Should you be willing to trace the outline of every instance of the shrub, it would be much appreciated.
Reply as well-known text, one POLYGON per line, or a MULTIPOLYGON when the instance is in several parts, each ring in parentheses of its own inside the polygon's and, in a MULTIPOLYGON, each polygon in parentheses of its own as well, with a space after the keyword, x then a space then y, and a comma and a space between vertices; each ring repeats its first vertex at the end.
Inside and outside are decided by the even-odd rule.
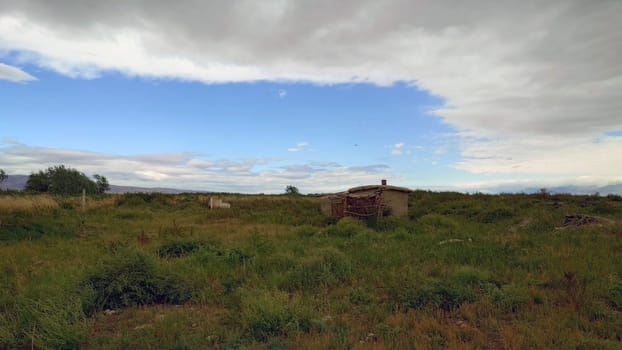
POLYGON ((76 227, 72 225, 44 217, 42 218, 35 217, 31 218, 15 218, 6 224, 4 221, 0 227, 0 241, 14 241, 40 239, 45 236, 64 237, 71 237, 75 235, 76 227))
POLYGON ((351 276, 351 260, 336 248, 327 248, 320 251, 318 255, 301 263, 298 268, 288 274, 282 283, 281 287, 289 290, 304 289, 333 286, 345 281, 351 276))
POLYGON ((309 332, 312 327, 312 322, 310 317, 297 305, 291 302, 286 293, 275 291, 273 292, 247 293, 242 295, 241 302, 241 318, 242 326, 248 336, 257 341, 266 341, 273 337, 294 334, 301 332, 309 332))
POLYGON ((375 228, 379 231, 386 231, 384 232, 399 230, 397 229, 402 229, 406 231, 414 231, 414 228, 412 227, 412 223, 409 219, 402 217, 385 217, 376 224, 375 228))
POLYGON ((503 207, 499 208, 496 208, 484 211, 478 217, 479 221, 483 223, 493 223, 504 220, 512 218, 514 215, 513 211, 508 208, 503 207))
POLYGON ((371 303, 373 299, 373 297, 369 290, 365 288, 358 287, 350 291, 348 295, 349 299, 352 304, 359 305, 365 305, 371 303))
POLYGON ((252 257, 253 256, 249 253, 239 248, 232 248, 226 252, 225 259, 225 260, 230 266, 234 266, 247 263, 252 257))
POLYGON ((195 240, 183 240, 179 241, 172 241, 164 244, 159 247, 157 251, 158 255, 162 258, 175 258, 183 256, 188 254, 194 252, 203 246, 203 242, 195 240))
POLYGON ((612 283, 610 288, 609 290, 609 294, 611 302, 616 308, 621 309, 622 309, 622 279, 617 279, 612 283))
POLYGON ((615 194, 610 194, 606 197, 609 201, 613 201, 618 202, 622 201, 622 196, 615 194))
POLYGON ((416 273, 410 273, 393 281, 389 288, 390 297, 399 307, 403 311, 410 309, 419 309, 427 307, 435 307, 447 311, 460 307, 463 303, 476 301, 480 298, 475 286, 482 283, 483 279, 477 274, 460 272, 452 276, 446 280, 441 280, 430 278, 426 278, 416 273))
POLYGON ((509 284, 510 285, 505 285, 500 289, 493 291, 491 297, 493 304, 500 308, 503 312, 508 313, 516 313, 522 308, 530 302, 530 297, 526 289, 519 287, 515 285, 509 284))
POLYGON ((301 238, 311 237, 315 235, 318 231, 318 229, 310 225, 301 225, 296 228, 296 235, 301 238))
POLYGON ((159 303, 166 303, 177 304, 189 300, 191 296, 190 289, 178 279, 171 275, 164 275, 158 272, 154 261, 150 256, 134 251, 120 250, 115 256, 107 260, 84 280, 84 285, 92 289, 92 296, 84 304, 85 313, 89 314, 104 309, 115 309, 129 306, 159 303))
POLYGON ((326 233, 331 236, 342 237, 350 238, 356 235, 361 232, 368 230, 368 228, 361 221, 354 218, 349 217, 345 217, 341 219, 334 225, 329 226, 326 230, 326 233))
POLYGON ((32 343, 36 348, 47 349, 79 349, 83 336, 79 322, 84 316, 82 308, 82 303, 79 295, 70 292, 62 293, 57 293, 57 291, 52 291, 51 295, 39 296, 35 298, 20 298, 19 306, 21 329, 28 329, 28 334, 21 334, 22 338, 20 342, 24 345, 32 343))
POLYGON ((453 284, 476 287, 482 288, 491 283, 491 278, 489 273, 476 268, 471 266, 462 266, 455 270, 450 273, 448 277, 449 282, 453 284))
POLYGON ((457 229, 457 226, 455 222, 449 218, 438 214, 427 214, 417 220, 417 223, 423 227, 424 231, 429 232, 454 233, 457 229))

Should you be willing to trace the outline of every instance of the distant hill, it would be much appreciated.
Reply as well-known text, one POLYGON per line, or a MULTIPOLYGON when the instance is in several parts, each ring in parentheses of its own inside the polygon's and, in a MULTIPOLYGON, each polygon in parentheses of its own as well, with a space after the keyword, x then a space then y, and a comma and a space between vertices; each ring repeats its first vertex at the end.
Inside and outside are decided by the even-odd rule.
MULTIPOLYGON (((204 191, 198 191, 181 189, 167 188, 154 188, 131 186, 120 186, 110 184, 110 190, 106 193, 133 193, 142 192, 149 193, 153 192, 174 194, 188 192, 206 192, 204 191)), ((6 190, 6 189, 19 191, 23 190, 28 179, 30 175, 9 175, 7 180, 0 186, 0 189, 6 190)))
POLYGON ((5 189, 14 190, 23 190, 27 181, 29 177, 28 175, 9 175, 6 181, 4 182, 0 185, 0 189, 7 190, 5 189))
MULTIPOLYGON (((622 183, 617 184, 612 184, 604 186, 578 186, 570 185, 566 186, 548 187, 545 186, 524 188, 516 187, 492 188, 490 192, 497 193, 535 193, 540 191, 540 188, 544 188, 551 193, 565 193, 583 195, 588 195, 598 193, 601 195, 615 194, 622 195, 622 183)), ((199 191, 187 189, 163 188, 159 187, 155 188, 131 186, 120 186, 111 184, 109 193, 133 193, 142 192, 149 193, 153 192, 174 194, 188 192, 203 192, 207 193, 209 191, 199 191)), ((28 175, 9 175, 8 179, 0 187, 0 189, 23 190, 29 177, 28 175)))
MULTIPOLYGON (((622 194, 622 184, 610 184, 612 185, 600 186, 572 186, 574 185, 551 187, 546 187, 546 190, 551 193, 565 193, 581 195, 589 195, 597 193, 601 195, 616 194, 622 194)), ((526 193, 532 193, 539 192, 541 188, 528 188, 523 191, 526 193)))

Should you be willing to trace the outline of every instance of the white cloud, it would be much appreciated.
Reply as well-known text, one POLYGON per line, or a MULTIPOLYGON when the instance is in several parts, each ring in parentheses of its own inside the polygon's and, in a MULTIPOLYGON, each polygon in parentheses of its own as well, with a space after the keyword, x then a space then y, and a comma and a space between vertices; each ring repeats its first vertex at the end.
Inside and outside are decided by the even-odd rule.
MULTIPOLYGON (((505 172, 514 167, 536 171, 562 159, 569 162, 556 167, 574 173, 589 171, 583 164, 563 154, 571 150, 590 149, 588 164, 596 164, 599 173, 613 173, 617 168, 607 171, 603 158, 611 151, 610 143, 592 144, 590 140, 612 130, 622 130, 622 59, 621 1, 615 0, 591 1, 580 0, 522 1, 475 0, 466 2, 389 0, 385 1, 304 1, 290 2, 214 1, 172 5, 167 1, 134 2, 64 1, 2 1, 3 10, 0 16, 0 52, 12 52, 15 62, 33 63, 73 77, 93 78, 110 69, 137 76, 172 78, 213 83, 266 80, 277 81, 307 81, 321 84, 368 82, 379 85, 389 85, 398 81, 408 82, 445 100, 445 105, 433 111, 455 130, 462 139, 464 157, 457 167, 474 172, 505 172), (520 163, 501 160, 505 158, 519 159, 520 163)), ((390 151, 399 156, 401 148, 397 147, 390 151)), ((292 153, 301 147, 290 147, 292 153)))
POLYGON ((586 176, 600 176, 609 177, 613 180, 619 177, 622 172, 622 137, 614 136, 603 136, 597 140, 590 138, 575 138, 563 139, 552 137, 497 139, 489 140, 467 139, 462 142, 462 152, 465 158, 457 163, 457 167, 475 173, 516 174, 542 174, 586 176))
POLYGON ((278 97, 282 99, 286 97, 287 93, 287 91, 282 89, 277 91, 279 92, 277 93, 278 97))
POLYGON ((346 166, 331 162, 313 162, 295 165, 282 166, 278 160, 266 158, 260 158, 237 160, 215 159, 205 159, 194 153, 151 154, 131 156, 52 148, 36 147, 15 143, 0 147, 0 163, 5 171, 10 174, 29 174, 56 165, 62 164, 80 170, 88 175, 98 173, 106 176, 111 183, 117 185, 152 187, 165 187, 194 190, 254 193, 282 193, 286 185, 294 185, 304 192, 332 192, 341 191, 353 186, 376 183, 382 178, 393 178, 397 182, 400 178, 394 174, 388 166, 379 164, 364 166, 346 166))
POLYGON ((8 80, 14 82, 23 82, 28 81, 37 80, 35 77, 16 67, 5 64, 0 62, 0 80, 8 80))
MULTIPOLYGON (((391 153, 393 155, 400 155, 404 154, 404 149, 405 143, 401 142, 397 143, 392 146, 391 153)), ((407 149, 406 154, 410 154, 410 150, 408 150, 407 149)))
POLYGON ((309 150, 308 145, 309 147, 309 143, 304 141, 302 141, 296 143, 295 147, 291 147, 287 149, 290 152, 298 152, 302 151, 309 150))

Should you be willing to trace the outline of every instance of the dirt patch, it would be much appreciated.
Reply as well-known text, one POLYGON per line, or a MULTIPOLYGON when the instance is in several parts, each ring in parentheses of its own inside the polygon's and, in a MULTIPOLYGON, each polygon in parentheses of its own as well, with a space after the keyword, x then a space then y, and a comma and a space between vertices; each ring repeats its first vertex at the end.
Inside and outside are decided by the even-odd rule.
POLYGON ((213 327, 225 317, 225 310, 222 306, 208 305, 186 304, 184 305, 148 305, 135 307, 131 307, 117 310, 107 310, 96 315, 92 319, 93 325, 92 332, 92 336, 112 335, 118 333, 121 329, 136 330, 155 327, 165 319, 177 317, 192 326, 213 327))
POLYGON ((598 218, 591 216, 579 214, 573 214, 571 215, 566 215, 564 219, 563 226, 579 226, 590 225, 600 223, 600 221, 598 218))

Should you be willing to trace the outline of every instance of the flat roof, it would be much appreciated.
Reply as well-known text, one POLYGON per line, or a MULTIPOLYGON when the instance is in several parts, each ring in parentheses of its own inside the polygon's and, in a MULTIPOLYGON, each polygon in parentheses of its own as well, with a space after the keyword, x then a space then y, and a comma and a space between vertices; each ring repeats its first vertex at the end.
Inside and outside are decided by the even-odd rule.
POLYGON ((364 186, 360 186, 351 188, 347 191, 350 193, 363 191, 370 190, 380 189, 387 190, 402 192, 409 193, 413 191, 409 189, 408 188, 395 186, 387 185, 366 185, 364 186))

